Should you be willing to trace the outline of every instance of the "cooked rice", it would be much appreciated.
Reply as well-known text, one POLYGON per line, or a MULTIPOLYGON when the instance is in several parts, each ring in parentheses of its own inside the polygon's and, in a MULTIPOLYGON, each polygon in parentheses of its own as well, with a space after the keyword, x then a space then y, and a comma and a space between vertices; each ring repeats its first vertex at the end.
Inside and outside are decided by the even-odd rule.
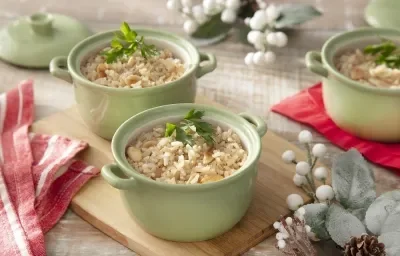
POLYGON ((180 59, 174 57, 172 53, 166 49, 159 52, 159 55, 146 59, 138 52, 129 57, 125 56, 117 60, 116 62, 108 64, 105 61, 105 57, 99 54, 89 57, 87 61, 81 66, 81 72, 86 78, 95 83, 106 86, 117 88, 144 88, 158 86, 178 79, 185 73, 185 68, 180 59))
POLYGON ((370 54, 364 54, 360 49, 356 49, 347 52, 339 56, 335 61, 335 66, 340 72, 353 80, 360 82, 364 84, 372 86, 385 88, 400 89, 400 69, 395 69, 389 68, 385 65, 378 65, 375 63, 376 57, 370 54))
POLYGON ((157 126, 149 132, 142 133, 135 142, 128 146, 126 152, 129 163, 140 173, 151 179, 161 182, 173 184, 192 184, 214 182, 222 179, 231 175, 241 167, 245 162, 247 158, 247 152, 243 147, 239 136, 230 129, 223 131, 219 126, 214 127, 215 131, 214 137, 215 141, 213 148, 206 144, 203 138, 196 133, 193 134, 195 144, 191 146, 175 140, 175 133, 170 137, 164 137, 165 127, 157 126))

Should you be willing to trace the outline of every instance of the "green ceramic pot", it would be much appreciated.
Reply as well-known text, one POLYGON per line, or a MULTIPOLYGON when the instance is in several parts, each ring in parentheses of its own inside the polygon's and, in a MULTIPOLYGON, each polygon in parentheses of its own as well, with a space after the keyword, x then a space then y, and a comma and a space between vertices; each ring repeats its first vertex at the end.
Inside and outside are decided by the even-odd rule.
POLYGON ((104 179, 115 188, 119 189, 126 209, 134 220, 145 230, 152 235, 165 239, 175 241, 199 241, 213 238, 231 229, 245 214, 251 202, 256 180, 258 162, 261 151, 261 138, 267 131, 265 122, 260 118, 247 113, 235 114, 209 106, 193 104, 173 104, 147 110, 130 118, 117 130, 112 141, 112 152, 116 163, 103 166, 101 173, 104 179), (178 121, 192 108, 205 111, 204 119, 209 122, 218 124, 224 128, 230 127, 239 135, 248 153, 248 159, 241 169, 231 176, 213 183, 187 185, 183 184, 168 184, 155 181, 140 174, 133 169, 128 162, 125 155, 125 150, 129 142, 133 140, 141 133, 159 124, 178 121))
POLYGON ((373 28, 363 28, 339 34, 331 38, 323 45, 322 52, 308 52, 305 59, 308 69, 322 77, 323 87, 323 99, 327 113, 336 124, 338 126, 344 130, 361 138, 377 141, 386 142, 400 142, 400 89, 392 89, 378 88, 362 84, 352 80, 339 72, 335 67, 332 60, 345 49, 362 48, 369 44, 381 42, 379 37, 383 38, 387 38, 398 43, 400 42, 400 31, 391 29, 373 28))
POLYGON ((193 103, 196 95, 196 80, 207 73, 212 72, 216 67, 216 60, 214 54, 199 53, 193 44, 182 38, 170 33, 149 29, 139 28, 132 26, 138 33, 146 38, 145 42, 153 44, 160 48, 168 48, 178 57, 183 60, 186 67, 186 72, 180 79, 160 86, 148 88, 136 89, 113 88, 96 84, 90 81, 83 76, 80 70, 81 63, 89 56, 96 53, 103 48, 109 45, 116 31, 112 31, 96 34, 78 43, 71 51, 68 57, 57 57, 53 59, 50 65, 50 71, 52 75, 74 84, 75 97, 80 114, 87 126, 96 134, 106 139, 111 139, 117 128, 125 121, 132 116, 142 111, 150 108, 168 104, 181 103, 193 103), (203 65, 199 66, 201 61, 208 61, 203 65))

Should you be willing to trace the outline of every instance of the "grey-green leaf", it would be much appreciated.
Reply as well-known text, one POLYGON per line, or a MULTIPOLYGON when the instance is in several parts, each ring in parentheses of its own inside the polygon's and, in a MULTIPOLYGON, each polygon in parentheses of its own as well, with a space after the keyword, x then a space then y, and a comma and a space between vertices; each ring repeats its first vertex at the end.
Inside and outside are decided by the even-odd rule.
MULTIPOLYGON (((382 230, 387 219, 391 215, 396 213, 396 208, 400 210, 400 190, 395 190, 393 191, 387 192, 383 194, 374 201, 367 210, 365 220, 368 230, 375 235, 379 235, 383 233, 382 230)), ((398 227, 400 228, 400 223, 397 223, 398 227)))
POLYGON ((217 14, 213 16, 210 19, 200 26, 198 28, 191 36, 194 38, 200 39, 204 39, 213 38, 218 36, 222 34, 228 33, 228 31, 232 28, 233 24, 229 24, 222 22, 220 18, 221 14, 217 14))
POLYGON ((392 232, 388 233, 385 233, 378 237, 378 240, 379 242, 384 244, 385 246, 385 251, 387 256, 396 256, 400 255, 400 232, 392 232))
POLYGON ((326 227, 333 241, 337 244, 343 247, 346 243, 350 241, 351 237, 359 237, 366 232, 365 228, 361 221, 356 217, 348 212, 340 206, 335 204, 331 204, 329 208, 327 213, 326 222, 326 227))
POLYGON ((316 204, 309 204, 302 206, 305 210, 305 223, 311 227, 311 231, 315 234, 318 239, 325 240, 330 238, 329 234, 325 226, 326 215, 328 210, 328 206, 325 204, 314 203, 316 204))
POLYGON ((366 211, 375 199, 376 197, 374 176, 372 171, 368 164, 357 150, 352 149, 342 154, 334 160, 332 170, 332 186, 334 190, 336 198, 344 208, 350 211, 355 211, 362 222, 366 211))
POLYGON ((387 218, 382 227, 381 232, 383 234, 393 232, 400 232, 400 211, 393 214, 389 214, 388 218, 387 218))
POLYGON ((279 7, 280 15, 278 19, 276 21, 274 27, 279 29, 282 28, 288 27, 306 22, 314 18, 323 15, 319 11, 312 6, 311 5, 301 4, 284 4, 279 7))

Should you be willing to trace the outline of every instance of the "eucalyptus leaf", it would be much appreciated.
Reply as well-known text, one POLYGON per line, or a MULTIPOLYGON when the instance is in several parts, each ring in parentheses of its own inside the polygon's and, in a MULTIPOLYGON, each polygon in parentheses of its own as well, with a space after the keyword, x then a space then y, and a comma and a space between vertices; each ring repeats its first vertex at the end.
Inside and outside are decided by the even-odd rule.
POLYGON ((229 31, 233 26, 233 24, 229 24, 222 22, 221 17, 220 19, 221 14, 219 13, 210 18, 210 19, 203 24, 199 26, 197 30, 192 34, 191 33, 191 37, 199 39, 203 39, 212 38, 219 36, 219 35, 228 33, 229 31))
MULTIPOLYGON (((379 197, 371 204, 366 213, 365 220, 368 230, 372 233, 376 235, 381 235, 383 232, 383 228, 387 220, 390 215, 396 214, 397 210, 400 210, 400 190, 395 190, 393 191, 387 192, 383 194, 379 197)), ((400 222, 396 225, 400 228, 400 222)))
POLYGON ((323 14, 313 7, 314 6, 303 4, 284 4, 279 7, 280 16, 279 16, 274 25, 274 27, 278 29, 291 26, 300 24, 322 15, 323 14))
POLYGON ((388 218, 387 218, 382 227, 381 232, 383 234, 393 232, 400 232, 400 211, 394 214, 389 214, 388 218))
POLYGON ((325 226, 326 215, 328 210, 328 206, 325 204, 315 203, 313 204, 309 204, 302 206, 305 210, 305 221, 307 225, 311 227, 311 231, 315 234, 317 238, 321 240, 325 240, 330 238, 330 236, 325 226))
POLYGON ((359 237, 366 232, 365 228, 361 221, 356 217, 344 209, 340 206, 335 204, 331 204, 327 212, 326 222, 325 222, 327 230, 329 233, 333 241, 337 244, 342 247, 348 242, 350 241, 351 237, 359 237))
POLYGON ((400 255, 400 232, 388 232, 390 233, 385 233, 378 237, 378 240, 379 242, 384 244, 385 246, 385 251, 387 256, 396 256, 400 255))
POLYGON ((239 23, 236 30, 235 31, 235 39, 244 44, 252 45, 252 44, 248 42, 247 37, 248 33, 251 31, 251 28, 243 23, 239 23))
POLYGON ((343 207, 351 212, 355 212, 357 217, 362 221, 364 220, 365 213, 376 197, 374 176, 372 171, 368 164, 357 150, 352 149, 342 154, 334 160, 332 170, 332 186, 334 190, 336 199, 338 200, 343 207))

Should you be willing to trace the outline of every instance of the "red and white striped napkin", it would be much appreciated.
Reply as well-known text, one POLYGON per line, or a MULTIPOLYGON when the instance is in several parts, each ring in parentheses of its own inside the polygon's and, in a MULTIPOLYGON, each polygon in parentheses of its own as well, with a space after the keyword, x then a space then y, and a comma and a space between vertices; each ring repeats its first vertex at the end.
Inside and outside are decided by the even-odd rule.
POLYGON ((29 134, 28 129, 34 118, 34 106, 33 85, 32 81, 24 81, 11 91, 0 95, 0 256, 39 256, 46 255, 44 239, 44 234, 53 227, 65 212, 74 194, 91 178, 99 173, 99 169, 88 165, 82 161, 74 159, 75 155, 87 147, 87 143, 55 135, 29 134))

